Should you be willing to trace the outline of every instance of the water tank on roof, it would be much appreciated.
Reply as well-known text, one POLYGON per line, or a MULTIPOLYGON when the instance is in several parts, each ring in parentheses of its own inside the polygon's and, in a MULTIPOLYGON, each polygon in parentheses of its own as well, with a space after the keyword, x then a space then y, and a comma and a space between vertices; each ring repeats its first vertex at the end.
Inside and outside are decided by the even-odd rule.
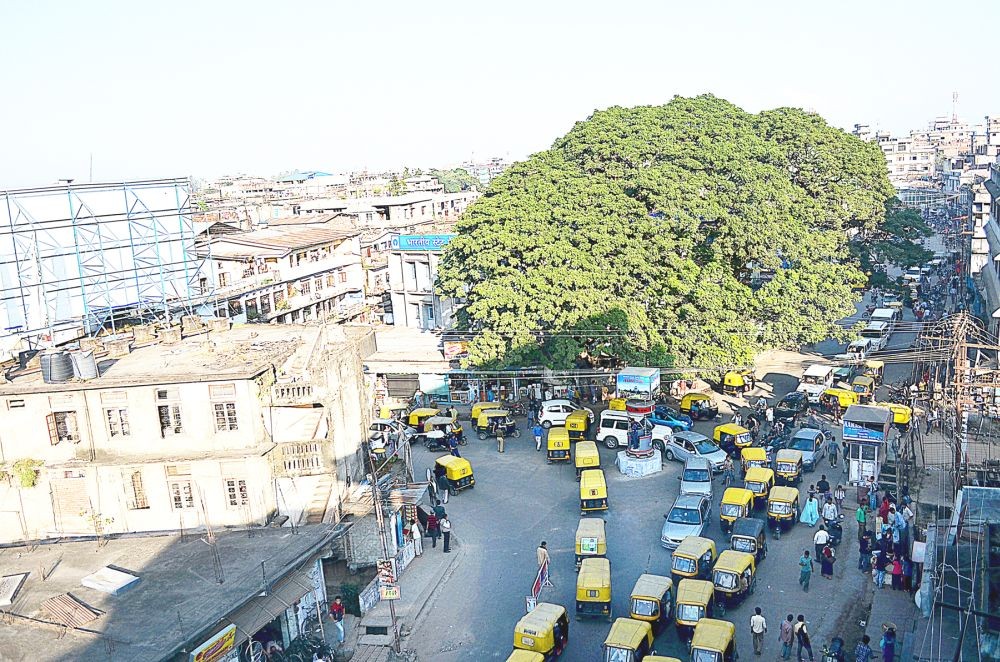
POLYGON ((98 370, 96 361, 93 350, 75 351, 70 354, 72 363, 73 374, 77 379, 86 380, 95 379, 98 375, 98 370))
POLYGON ((72 360, 67 352, 60 350, 46 351, 41 357, 41 370, 44 383, 64 383, 74 375, 72 360))

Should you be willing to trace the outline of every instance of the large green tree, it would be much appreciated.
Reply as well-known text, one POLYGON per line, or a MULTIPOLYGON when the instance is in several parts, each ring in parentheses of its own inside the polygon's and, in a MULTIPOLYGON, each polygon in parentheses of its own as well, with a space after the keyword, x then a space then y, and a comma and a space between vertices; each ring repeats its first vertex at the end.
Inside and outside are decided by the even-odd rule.
POLYGON ((473 188, 478 188, 482 186, 480 180, 462 168, 454 168, 445 170, 431 169, 427 174, 431 176, 436 177, 443 187, 445 192, 451 193, 469 190, 473 188))
POLYGON ((850 311, 863 276, 847 249, 848 235, 880 228, 892 190, 879 148, 829 126, 817 115, 788 107, 752 115, 723 100, 707 95, 694 98, 676 98, 662 107, 612 108, 596 113, 556 141, 553 147, 509 168, 464 215, 439 267, 439 291, 467 300, 461 323, 472 336, 470 363, 482 366, 541 364, 559 368, 572 366, 582 354, 612 356, 632 364, 662 365, 672 355, 680 365, 714 367, 748 363, 760 349, 819 341, 835 330, 835 322, 850 311))

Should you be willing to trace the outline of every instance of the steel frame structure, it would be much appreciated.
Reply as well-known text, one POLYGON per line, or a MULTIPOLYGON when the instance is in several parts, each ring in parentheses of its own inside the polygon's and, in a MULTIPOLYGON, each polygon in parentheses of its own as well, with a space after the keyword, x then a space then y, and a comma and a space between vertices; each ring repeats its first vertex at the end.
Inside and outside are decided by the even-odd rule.
POLYGON ((71 184, 39 188, 0 191, 0 329, 0 335, 24 336, 33 347, 41 340, 54 341, 53 332, 80 327, 89 336, 108 326, 114 330, 117 315, 153 316, 168 319, 173 311, 190 308, 189 301, 211 257, 198 257, 193 250, 195 234, 190 208, 191 183, 186 177, 96 184, 71 184))

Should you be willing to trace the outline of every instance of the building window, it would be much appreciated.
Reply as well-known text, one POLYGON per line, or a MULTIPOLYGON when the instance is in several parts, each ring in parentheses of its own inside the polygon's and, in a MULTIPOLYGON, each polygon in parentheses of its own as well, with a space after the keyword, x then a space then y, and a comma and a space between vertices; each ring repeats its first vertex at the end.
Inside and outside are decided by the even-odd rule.
POLYGON ((262 295, 260 298, 260 307, 261 315, 265 316, 271 313, 271 304, 270 295, 262 295))
POLYGON ((337 274, 338 282, 341 283, 346 283, 347 280, 347 276, 346 272, 342 271, 338 271, 337 274))
POLYGON ((228 507, 239 507, 247 505, 249 501, 248 496, 246 481, 245 479, 229 478, 225 480, 225 488, 228 507))
POLYGON ((323 288, 323 281, 322 277, 318 277, 317 279, 316 277, 314 284, 314 288, 317 293, 321 291, 323 288))
POLYGON ((129 510, 138 510, 149 509, 148 500, 144 488, 142 480, 142 474, 140 470, 128 470, 123 473, 123 480, 126 498, 126 505, 129 510))
POLYGON ((50 439, 52 446, 65 441, 76 443, 80 441, 79 432, 77 422, 77 412, 73 411, 64 411, 62 412, 53 412, 46 417, 50 439))
POLYGON ((326 277, 326 286, 329 287, 334 287, 335 283, 335 279, 333 274, 328 274, 326 277))
POLYGON ((190 465, 184 464, 177 465, 167 465, 166 470, 168 481, 168 489, 170 496, 172 505, 175 510, 189 509, 194 508, 193 489, 192 483, 190 479, 191 470, 190 465))
POLYGON ((238 423, 236 413, 236 405, 235 401, 236 393, 234 384, 224 384, 222 385, 210 385, 209 389, 215 418, 215 426, 217 432, 238 430, 238 423))
POLYGON ((23 399, 10 399, 7 401, 8 409, 25 408, 25 403, 23 399))
POLYGON ((125 408, 109 408, 105 410, 105 416, 108 433, 111 438, 130 436, 130 432, 128 420, 128 410, 125 408))
POLYGON ((300 282, 300 290, 302 295, 307 295, 311 293, 311 280, 305 280, 300 282))
POLYGON ((183 433, 181 413, 178 390, 175 387, 170 389, 160 389, 156 390, 156 397, 161 436, 164 437, 183 433))

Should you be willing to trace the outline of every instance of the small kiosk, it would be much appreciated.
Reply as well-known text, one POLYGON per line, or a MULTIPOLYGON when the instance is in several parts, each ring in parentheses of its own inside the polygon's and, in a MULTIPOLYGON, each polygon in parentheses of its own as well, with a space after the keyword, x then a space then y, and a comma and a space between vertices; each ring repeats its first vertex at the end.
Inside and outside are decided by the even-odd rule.
POLYGON ((860 485, 870 476, 878 477, 882 464, 886 457, 886 449, 889 431, 893 420, 893 414, 888 408, 866 405, 850 405, 842 417, 842 438, 848 445, 849 471, 849 484, 860 485))

